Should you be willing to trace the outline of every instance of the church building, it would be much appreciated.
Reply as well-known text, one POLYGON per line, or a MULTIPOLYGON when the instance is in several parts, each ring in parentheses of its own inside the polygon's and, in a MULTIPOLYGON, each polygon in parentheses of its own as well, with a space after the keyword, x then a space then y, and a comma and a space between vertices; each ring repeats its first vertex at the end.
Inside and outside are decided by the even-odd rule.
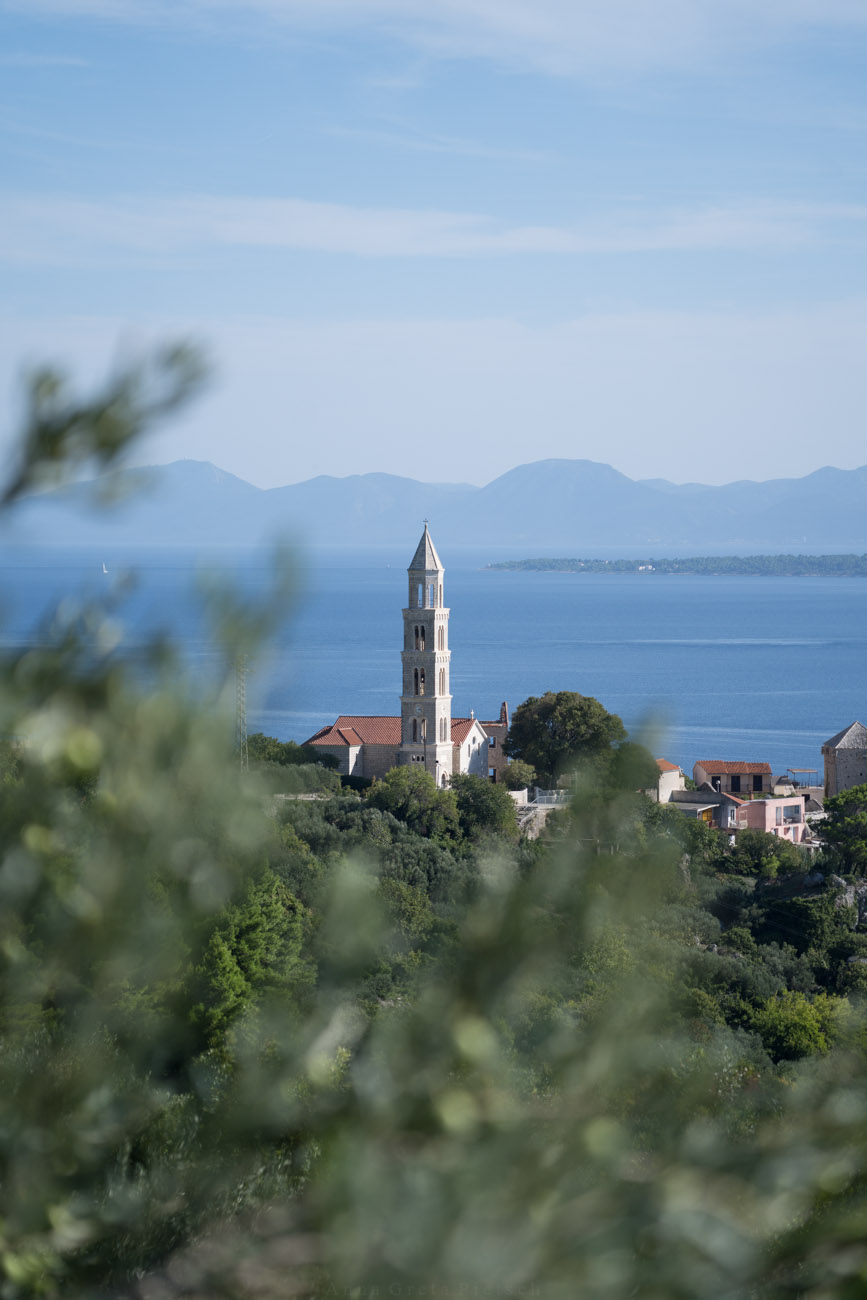
POLYGON ((470 773, 497 781, 507 764, 503 748, 509 725, 508 707, 503 703, 496 721, 452 717, 450 687, 449 610, 444 603, 444 570, 425 521, 424 531, 408 569, 408 600, 403 612, 401 716, 341 715, 334 723, 321 729, 305 743, 320 752, 335 756, 342 774, 368 778, 381 777, 393 767, 406 764, 421 764, 442 787, 454 773, 470 773))

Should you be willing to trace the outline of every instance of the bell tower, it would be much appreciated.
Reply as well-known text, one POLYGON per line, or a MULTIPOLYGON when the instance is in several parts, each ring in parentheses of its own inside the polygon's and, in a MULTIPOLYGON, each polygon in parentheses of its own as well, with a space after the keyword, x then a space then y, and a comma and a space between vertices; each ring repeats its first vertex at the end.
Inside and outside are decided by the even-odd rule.
POLYGON ((408 569, 408 602, 403 611, 403 629, 401 715, 401 740, 398 763, 423 765, 435 778, 438 786, 445 785, 453 770, 453 752, 451 736, 450 652, 448 646, 449 611, 443 604, 443 568, 425 522, 423 534, 408 569))

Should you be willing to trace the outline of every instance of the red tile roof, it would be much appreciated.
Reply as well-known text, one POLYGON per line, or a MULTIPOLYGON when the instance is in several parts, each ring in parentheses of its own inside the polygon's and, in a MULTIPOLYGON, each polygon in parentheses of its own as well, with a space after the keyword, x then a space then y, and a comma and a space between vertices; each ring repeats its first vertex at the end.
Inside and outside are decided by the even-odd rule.
POLYGON ((697 765, 703 768, 708 775, 730 775, 771 774, 770 764, 739 761, 700 760, 697 765))
POLYGON ((324 727, 305 743, 312 746, 329 746, 348 745, 355 746, 363 744, 396 746, 400 744, 400 717, 376 716, 340 715, 334 724, 324 727))
MULTIPOLYGON (((342 745, 357 746, 362 744, 399 746, 401 742, 401 718, 396 716, 375 716, 341 715, 334 723, 321 729, 304 743, 311 746, 333 747, 342 745)), ((459 744, 465 740, 477 720, 470 718, 453 718, 451 725, 451 739, 453 744, 459 744)))
POLYGON ((664 759, 656 759, 655 761, 660 772, 679 772, 680 770, 679 766, 664 759))

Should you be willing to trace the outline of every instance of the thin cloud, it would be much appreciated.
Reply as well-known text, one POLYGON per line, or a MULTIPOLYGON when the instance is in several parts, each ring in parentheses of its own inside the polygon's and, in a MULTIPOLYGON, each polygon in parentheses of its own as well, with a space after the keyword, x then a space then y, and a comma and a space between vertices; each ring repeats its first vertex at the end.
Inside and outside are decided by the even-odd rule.
POLYGON ((497 161, 551 162, 556 160, 556 155, 550 151, 498 147, 471 140, 441 135, 414 135, 398 132, 341 127, 326 128, 325 133, 334 137, 356 139, 406 152, 439 154, 482 158, 497 161))
POLYGON ((171 0, 25 0, 0 0, 4 8, 144 23, 206 23, 219 27, 255 17, 296 30, 376 29, 430 55, 454 58, 482 58, 559 75, 592 74, 608 68, 691 67, 693 60, 764 46, 824 29, 867 28, 867 9, 861 0, 684 0, 569 0, 413 0, 171 0))
POLYGON ((66 196, 0 196, 0 257, 7 261, 62 265, 90 265, 170 258, 199 259, 210 252, 233 249, 346 255, 367 258, 451 258, 529 255, 592 255, 792 248, 838 238, 841 231, 859 235, 867 218, 867 206, 840 204, 741 204, 659 214, 602 214, 580 226, 511 224, 487 215, 446 211, 362 207, 290 198, 187 196, 168 198, 119 197, 101 202, 66 196))

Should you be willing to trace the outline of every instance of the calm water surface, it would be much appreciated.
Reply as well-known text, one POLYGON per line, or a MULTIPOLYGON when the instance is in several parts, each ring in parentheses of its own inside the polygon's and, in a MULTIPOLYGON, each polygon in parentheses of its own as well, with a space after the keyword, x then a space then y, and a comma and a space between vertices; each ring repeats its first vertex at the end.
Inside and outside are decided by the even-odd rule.
MULTIPOLYGON (((540 574, 485 571, 488 554, 463 550, 446 554, 446 602, 451 609, 453 713, 494 717, 503 699, 513 708, 530 695, 562 688, 596 696, 632 730, 651 725, 653 750, 690 770, 697 758, 740 758, 769 761, 776 772, 790 766, 821 768, 820 743, 855 719, 867 720, 867 579, 693 577, 669 575, 540 574)), ((395 713, 399 710, 401 619, 411 547, 393 552, 380 549, 319 553, 298 566, 299 595, 269 649, 257 657, 248 684, 249 729, 300 741, 340 713, 395 713)), ((129 655, 157 627, 172 634, 200 677, 213 678, 223 662, 202 617, 195 576, 202 566, 185 554, 160 552, 106 557, 84 552, 42 552, 0 556, 0 643, 11 651, 40 639, 46 610, 87 593, 104 598, 123 571, 136 571, 136 587, 119 605, 129 655)), ((251 552, 219 561, 249 599, 267 598, 270 568, 262 553, 251 552)))

